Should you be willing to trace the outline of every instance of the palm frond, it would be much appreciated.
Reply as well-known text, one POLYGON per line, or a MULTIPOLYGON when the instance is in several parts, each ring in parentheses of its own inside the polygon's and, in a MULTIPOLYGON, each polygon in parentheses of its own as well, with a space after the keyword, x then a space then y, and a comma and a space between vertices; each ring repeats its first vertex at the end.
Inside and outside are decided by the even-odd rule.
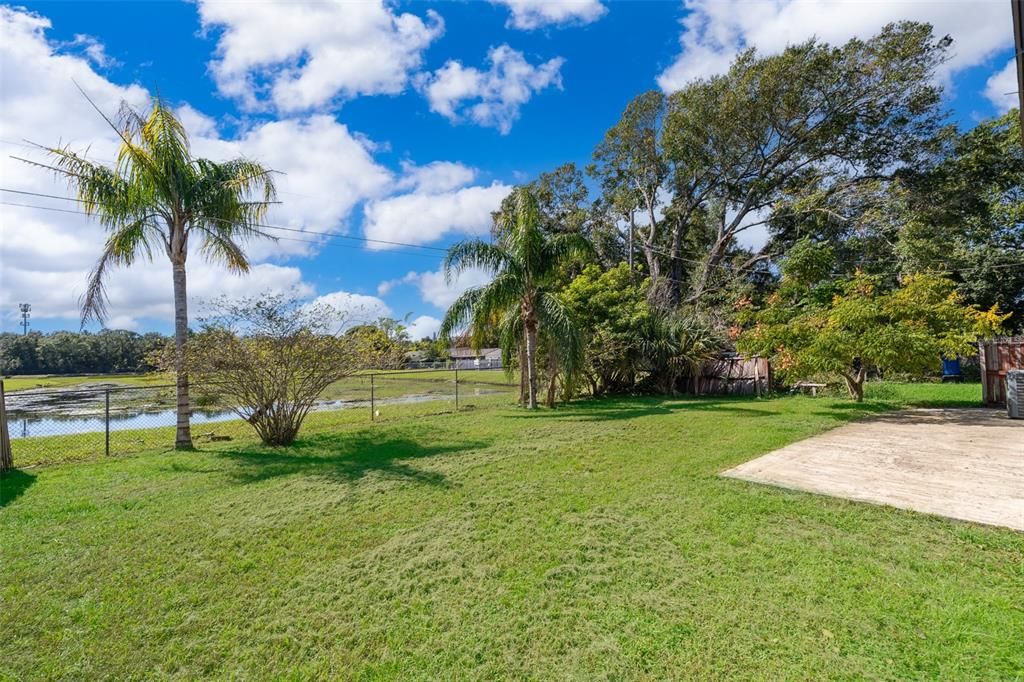
POLYGON ((544 240, 544 235, 540 228, 540 209, 536 198, 527 187, 517 187, 511 195, 511 211, 501 213, 499 230, 502 246, 514 255, 514 259, 520 263, 527 274, 531 274, 538 269, 542 255, 544 240))
POLYGON ((200 230, 203 237, 199 252, 210 262, 221 262, 231 271, 239 274, 248 272, 250 268, 249 261, 241 247, 233 240, 230 235, 221 230, 209 230, 204 227, 200 230))
POLYGON ((578 233, 556 234, 547 239, 544 245, 544 252, 545 260, 555 267, 562 264, 571 259, 586 261, 594 256, 593 245, 588 240, 578 233))
POLYGON ((490 317, 503 314, 508 310, 517 305, 521 299, 520 282, 509 273, 502 273, 489 284, 469 289, 452 304, 446 314, 439 331, 440 338, 451 338, 452 333, 466 328, 467 326, 488 324, 490 317))
POLYGON ((511 379, 513 375, 513 360, 517 360, 524 336, 524 327, 521 306, 517 305, 508 309, 501 317, 498 324, 498 340, 502 355, 502 364, 507 378, 511 379))
POLYGON ((277 171, 267 168, 256 162, 245 159, 238 159, 221 164, 223 170, 227 178, 225 182, 226 187, 236 192, 242 196, 262 196, 261 203, 268 204, 276 200, 276 187, 273 176, 277 171))
POLYGON ((135 164, 146 166, 153 170, 152 162, 142 150, 132 143, 130 120, 121 118, 126 110, 134 113, 135 112, 123 101, 118 115, 123 125, 119 126, 110 117, 105 114, 83 88, 76 81, 72 81, 78 90, 91 106, 103 119, 114 132, 118 135, 122 142, 122 146, 119 151, 118 158, 118 167, 121 169, 122 157, 127 158, 138 153, 138 157, 133 159, 135 164), (129 148, 132 153, 126 154, 125 147, 129 148))
POLYGON ((452 245, 447 252, 443 264, 446 279, 449 283, 459 274, 471 268, 479 268, 492 273, 497 273, 511 266, 513 262, 513 258, 502 246, 477 240, 463 240, 452 245))
POLYGON ((567 374, 572 374, 583 364, 584 348, 584 343, 577 324, 561 300, 553 294, 548 292, 542 292, 539 296, 535 307, 537 318, 546 336, 551 339, 556 353, 562 366, 567 374))
POLYGON ((150 241, 156 234, 149 217, 143 217, 133 223, 123 227, 109 236, 99 259, 89 275, 86 290, 81 299, 82 317, 81 321, 83 325, 92 320, 102 321, 106 319, 108 308, 105 286, 105 280, 110 268, 117 266, 130 266, 140 255, 152 261, 153 247, 150 241))
POLYGON ((723 348, 723 341, 720 335, 712 325, 694 315, 683 312, 664 316, 654 322, 657 327, 652 337, 648 342, 651 355, 658 358, 661 364, 679 371, 693 370, 705 361, 715 356, 723 348))
POLYGON ((217 163, 203 159, 193 161, 194 180, 185 199, 187 215, 192 219, 193 226, 202 224, 207 232, 216 231, 231 239, 269 238, 260 228, 259 224, 277 195, 271 171, 253 162, 242 160, 217 163), (259 200, 249 200, 254 193, 260 196, 259 200))
POLYGON ((464 329, 470 321, 479 302, 482 298, 485 287, 472 287, 464 292, 449 306, 438 332, 438 338, 450 340, 454 332, 464 329))

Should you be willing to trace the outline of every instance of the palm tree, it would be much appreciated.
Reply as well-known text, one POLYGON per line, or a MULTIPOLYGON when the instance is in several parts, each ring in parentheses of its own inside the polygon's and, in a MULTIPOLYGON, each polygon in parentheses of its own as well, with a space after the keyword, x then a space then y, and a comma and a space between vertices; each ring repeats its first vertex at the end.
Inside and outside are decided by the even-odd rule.
POLYGON ((537 370, 538 332, 541 328, 565 350, 562 361, 571 363, 580 344, 577 330, 564 306, 552 290, 560 266, 570 258, 587 256, 591 250, 589 244, 578 234, 547 235, 540 227, 540 212, 536 198, 527 187, 519 187, 513 191, 507 210, 498 217, 498 240, 494 244, 472 239, 456 243, 449 250, 443 263, 447 281, 465 270, 476 267, 490 271, 495 277, 490 284, 469 289, 453 303, 447 312, 439 332, 444 338, 467 326, 478 330, 493 324, 495 318, 500 319, 499 333, 505 357, 509 357, 521 349, 524 362, 520 364, 527 390, 526 404, 531 410, 537 406, 538 375, 537 370))
POLYGON ((115 123, 88 100, 120 137, 121 142, 115 167, 111 168, 88 160, 66 148, 46 148, 56 165, 45 167, 66 178, 87 213, 97 217, 108 233, 102 253, 91 274, 82 301, 82 322, 105 319, 108 305, 104 287, 106 276, 114 266, 130 266, 140 258, 152 259, 155 250, 166 253, 172 265, 173 280, 177 406, 176 449, 192 448, 188 379, 184 364, 188 327, 186 268, 190 237, 199 241, 199 253, 211 261, 224 263, 231 272, 245 273, 250 265, 240 245, 246 239, 266 236, 257 227, 276 195, 271 171, 259 164, 242 158, 222 163, 192 157, 186 130, 162 100, 156 98, 147 117, 123 103, 115 123))
POLYGON ((676 395, 678 377, 688 375, 692 377, 694 394, 699 391, 699 370, 703 363, 715 357, 724 348, 723 339, 712 324, 691 312, 677 311, 656 318, 650 337, 644 341, 653 364, 654 373, 664 382, 663 390, 671 395, 676 395))

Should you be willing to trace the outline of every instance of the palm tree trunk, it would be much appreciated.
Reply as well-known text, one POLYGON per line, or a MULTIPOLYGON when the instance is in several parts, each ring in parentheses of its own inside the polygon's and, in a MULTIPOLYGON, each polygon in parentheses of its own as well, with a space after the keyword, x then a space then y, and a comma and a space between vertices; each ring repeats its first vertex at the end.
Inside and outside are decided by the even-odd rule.
POLYGON ((524 407, 527 403, 527 374, 526 365, 525 342, 519 349, 518 353, 519 357, 520 378, 519 387, 519 405, 524 407))
POLYGON ((175 449, 193 449, 190 428, 190 406, 187 374, 184 365, 188 328, 186 277, 185 264, 172 263, 175 317, 175 360, 177 404, 177 426, 175 442, 175 449))
POLYGON ((526 348, 526 365, 528 386, 527 409, 535 409, 537 406, 537 396, 538 384, 536 360, 537 328, 536 320, 528 319, 525 324, 526 348))

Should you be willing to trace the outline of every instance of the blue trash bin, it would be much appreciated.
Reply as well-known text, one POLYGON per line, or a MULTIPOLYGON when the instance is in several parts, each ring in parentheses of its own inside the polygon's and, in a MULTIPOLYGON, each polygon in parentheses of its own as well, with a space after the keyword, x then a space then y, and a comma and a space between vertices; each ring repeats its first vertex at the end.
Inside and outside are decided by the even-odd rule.
POLYGON ((961 377, 961 372, 960 359, 958 358, 946 359, 948 358, 942 358, 942 364, 943 372, 942 381, 959 381, 961 377))

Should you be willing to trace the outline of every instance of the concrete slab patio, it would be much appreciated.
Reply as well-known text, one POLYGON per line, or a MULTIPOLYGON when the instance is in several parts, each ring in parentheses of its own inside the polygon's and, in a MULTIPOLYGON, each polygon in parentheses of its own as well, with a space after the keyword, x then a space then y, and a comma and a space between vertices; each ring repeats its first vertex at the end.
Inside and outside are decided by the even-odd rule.
POLYGON ((917 409, 882 415, 850 424, 782 448, 722 473, 726 477, 885 505, 1024 531, 1024 420, 1009 420, 1003 411, 983 409, 917 409))

